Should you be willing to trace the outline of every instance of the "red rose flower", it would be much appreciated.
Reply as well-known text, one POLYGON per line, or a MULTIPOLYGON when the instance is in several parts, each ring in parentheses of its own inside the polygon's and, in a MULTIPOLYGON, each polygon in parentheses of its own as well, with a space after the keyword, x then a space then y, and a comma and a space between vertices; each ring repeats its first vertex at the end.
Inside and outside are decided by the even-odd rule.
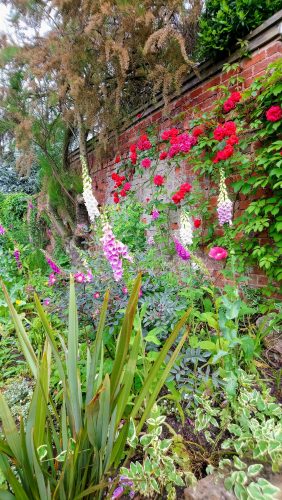
POLYGON ((141 161, 141 165, 145 168, 149 168, 151 165, 151 160, 149 158, 145 158, 141 161))
POLYGON ((271 122, 275 122, 281 120, 282 116, 282 108, 278 105, 273 105, 275 106, 271 106, 266 112, 266 116, 267 120, 271 122))
POLYGON ((137 148, 138 147, 134 144, 133 143, 130 147, 130 151, 131 153, 135 153, 137 148))
POLYGON ((191 191, 192 187, 189 183, 183 183, 180 187, 180 189, 179 190, 185 193, 185 194, 191 191))
POLYGON ((225 136, 229 136, 237 134, 236 133, 236 124, 232 121, 227 121, 229 122, 225 122, 223 127, 225 132, 225 136))
POLYGON ((226 160, 233 155, 234 151, 234 150, 233 146, 227 145, 226 144, 225 148, 217 153, 218 160, 226 160))
POLYGON ((125 197, 127 196, 127 193, 125 189, 122 189, 120 192, 120 196, 125 197))
POLYGON ((194 223, 194 227, 197 228, 199 228, 201 225, 201 219, 197 218, 195 218, 193 222, 194 223))
POLYGON ((172 201, 176 204, 177 204, 182 200, 180 199, 184 199, 180 197, 179 193, 175 193, 172 197, 172 201))
POLYGON ((167 152, 163 151, 162 151, 159 156, 159 159, 162 160, 166 159, 167 157, 167 152))
POLYGON ((222 141, 224 139, 225 135, 225 131, 223 127, 223 126, 220 125, 215 129, 213 134, 215 139, 219 141, 222 141))
POLYGON ((123 188, 125 191, 129 191, 131 188, 131 183, 128 182, 124 184, 123 188))
POLYGON ((239 140, 237 136, 236 135, 232 135, 228 138, 227 143, 228 145, 232 146, 236 144, 238 144, 239 140))
POLYGON ((231 94, 231 95, 229 99, 230 99, 234 102, 236 103, 240 101, 242 97, 241 93, 237 91, 236 91, 232 93, 231 94))
POLYGON ((116 204, 119 203, 119 197, 117 192, 114 192, 113 200, 115 204, 116 202, 116 204))
POLYGON ((196 138, 204 133, 204 128, 200 126, 199 126, 195 128, 192 132, 193 137, 195 137, 196 138))
POLYGON ((160 175, 156 175, 154 178, 154 184, 157 186, 162 186, 164 183, 164 177, 160 175))
POLYGON ((130 156, 130 158, 132 165, 135 165, 137 161, 137 156, 136 152, 132 152, 130 156))
POLYGON ((111 176, 112 180, 116 181, 119 177, 117 173, 114 172, 114 174, 113 172, 111 176))
POLYGON ((235 102, 230 99, 228 99, 228 100, 224 102, 223 107, 224 111, 227 112, 228 112, 235 108, 236 106, 235 102))
POLYGON ((116 180, 115 187, 120 187, 121 186, 123 182, 121 178, 119 178, 116 180))
POLYGON ((115 162, 115 163, 119 163, 121 161, 121 157, 118 155, 117 157, 116 155, 115 162))

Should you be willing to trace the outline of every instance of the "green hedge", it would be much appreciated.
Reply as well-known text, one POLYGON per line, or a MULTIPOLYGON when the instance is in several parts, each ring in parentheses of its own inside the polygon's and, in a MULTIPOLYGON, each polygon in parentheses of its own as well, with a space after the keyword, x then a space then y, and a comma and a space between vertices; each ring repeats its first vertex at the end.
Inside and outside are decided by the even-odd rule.
POLYGON ((251 31, 257 27, 272 15, 282 8, 282 0, 206 0, 204 11, 200 18, 199 25, 199 36, 196 51, 197 59, 201 61, 210 59, 215 60, 219 59, 229 54, 240 45, 240 41, 251 31))

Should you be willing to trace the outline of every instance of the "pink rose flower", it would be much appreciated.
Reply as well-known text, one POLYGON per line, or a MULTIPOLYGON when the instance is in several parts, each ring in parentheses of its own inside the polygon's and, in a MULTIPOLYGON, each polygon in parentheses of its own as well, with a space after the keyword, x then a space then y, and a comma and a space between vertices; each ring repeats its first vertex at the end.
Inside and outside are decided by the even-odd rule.
POLYGON ((145 168, 149 168, 151 165, 151 160, 149 158, 145 158, 141 161, 141 165, 145 168))
POLYGON ((221 260, 227 258, 228 254, 228 253, 224 248, 220 247, 215 247, 211 248, 208 255, 215 260, 221 260))

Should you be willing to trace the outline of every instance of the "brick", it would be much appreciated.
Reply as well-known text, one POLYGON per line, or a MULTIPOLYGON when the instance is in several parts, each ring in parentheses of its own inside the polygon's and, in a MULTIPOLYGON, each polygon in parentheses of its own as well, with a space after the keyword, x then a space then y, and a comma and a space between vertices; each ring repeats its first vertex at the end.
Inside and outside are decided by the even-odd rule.
POLYGON ((258 276, 257 279, 257 284, 260 286, 267 286, 269 282, 267 277, 265 276, 258 276))
POLYGON ((279 56, 275 55, 272 55, 259 63, 255 64, 254 67, 254 76, 258 76, 261 72, 265 70, 269 64, 275 61, 276 61, 279 56))
POLYGON ((267 57, 274 55, 272 54, 277 54, 277 58, 278 57, 281 55, 282 51, 282 43, 279 41, 277 41, 273 43, 273 44, 266 48, 266 51, 267 57))
POLYGON ((152 122, 155 122, 160 120, 162 116, 162 112, 160 111, 156 113, 152 116, 152 122))
POLYGON ((242 68, 245 69, 255 65, 257 63, 264 60, 266 57, 266 50, 264 49, 253 55, 252 56, 251 58, 247 58, 243 60, 242 64, 242 68))
POLYGON ((202 88, 201 86, 199 87, 194 90, 190 92, 189 96, 191 99, 195 99, 197 97, 201 94, 202 94, 203 90, 202 92, 202 88))

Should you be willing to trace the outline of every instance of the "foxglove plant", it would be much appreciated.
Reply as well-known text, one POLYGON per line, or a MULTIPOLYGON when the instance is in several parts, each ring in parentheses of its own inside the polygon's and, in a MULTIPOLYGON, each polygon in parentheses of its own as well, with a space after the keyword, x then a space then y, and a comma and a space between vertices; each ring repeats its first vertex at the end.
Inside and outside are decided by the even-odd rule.
POLYGON ((18 269, 22 268, 22 264, 20 258, 20 251, 17 249, 15 249, 14 252, 14 257, 17 263, 17 265, 18 269))
POLYGON ((231 200, 229 199, 226 187, 224 172, 222 168, 220 170, 220 177, 219 192, 217 208, 218 220, 220 225, 222 226, 226 223, 232 226, 232 217, 233 205, 231 200))
POLYGON ((98 203, 92 192, 92 186, 91 179, 89 175, 87 164, 85 158, 81 155, 82 172, 83 188, 83 196, 86 208, 91 222, 94 223, 96 217, 100 217, 100 213, 98 207, 98 203))
POLYGON ((174 241, 175 245, 175 249, 179 257, 183 260, 189 260, 190 258, 190 254, 188 250, 184 248, 184 247, 175 237, 174 241))
POLYGON ((101 240, 103 247, 104 254, 112 268, 115 280, 118 281, 122 278, 123 273, 123 269, 122 260, 123 258, 133 263, 133 258, 129 255, 127 246, 122 243, 116 239, 108 222, 104 222, 103 227, 103 236, 101 240))
POLYGON ((48 257, 46 257, 46 260, 49 266, 55 275, 56 274, 60 274, 61 272, 61 271, 57 265, 48 257))
POLYGON ((193 241, 193 228, 192 224, 191 219, 186 211, 182 210, 180 216, 180 239, 184 246, 191 245, 192 245, 193 241))

